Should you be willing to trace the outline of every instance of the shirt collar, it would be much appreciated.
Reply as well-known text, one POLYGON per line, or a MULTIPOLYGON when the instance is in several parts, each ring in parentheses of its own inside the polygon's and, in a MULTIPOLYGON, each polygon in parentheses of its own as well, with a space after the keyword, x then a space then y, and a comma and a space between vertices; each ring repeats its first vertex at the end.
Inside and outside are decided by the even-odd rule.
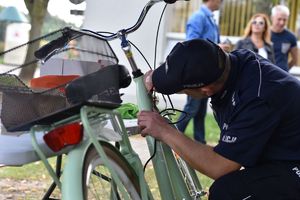
POLYGON ((231 68, 229 74, 229 76, 226 82, 223 90, 216 94, 211 97, 211 101, 212 105, 218 105, 222 104, 223 101, 226 101, 227 97, 231 95, 235 88, 235 83, 233 83, 237 80, 238 66, 238 60, 236 56, 232 54, 229 54, 231 62, 231 68))

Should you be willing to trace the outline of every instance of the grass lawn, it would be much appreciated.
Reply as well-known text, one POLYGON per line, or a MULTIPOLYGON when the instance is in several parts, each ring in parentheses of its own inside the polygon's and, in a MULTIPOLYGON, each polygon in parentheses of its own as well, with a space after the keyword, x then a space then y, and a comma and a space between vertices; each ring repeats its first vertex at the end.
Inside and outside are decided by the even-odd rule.
MULTIPOLYGON (((218 126, 212 114, 207 114, 205 121, 205 128, 206 134, 205 136, 208 143, 209 144, 216 144, 219 139, 219 135, 220 131, 218 126)), ((190 122, 185 131, 185 134, 191 138, 193 138, 193 127, 192 122, 190 122)))
MULTIPOLYGON (((8 179, 16 181, 22 181, 26 180, 33 181, 39 181, 42 183, 46 183, 44 189, 40 191, 32 191, 39 194, 34 198, 21 198, 24 199, 41 199, 42 195, 46 192, 47 187, 51 182, 50 177, 46 171, 44 167, 41 162, 37 162, 29 164, 20 167, 6 167, 0 168, 0 179, 8 179)), ((212 115, 208 114, 206 118, 206 139, 209 144, 216 144, 218 140, 219 136, 219 129, 212 115)), ((147 169, 145 174, 146 178, 149 182, 150 187, 154 194, 155 199, 160 199, 159 194, 158 187, 156 181, 154 177, 154 171, 151 165, 147 169)), ((205 191, 207 191, 213 181, 209 178, 199 173, 200 182, 205 191)), ((192 138, 192 123, 190 123, 185 131, 188 136, 192 138)), ((52 164, 56 163, 55 162, 55 158, 50 159, 52 164)), ((19 188, 16 184, 14 187, 19 188)), ((204 200, 207 198, 203 198, 204 200)))

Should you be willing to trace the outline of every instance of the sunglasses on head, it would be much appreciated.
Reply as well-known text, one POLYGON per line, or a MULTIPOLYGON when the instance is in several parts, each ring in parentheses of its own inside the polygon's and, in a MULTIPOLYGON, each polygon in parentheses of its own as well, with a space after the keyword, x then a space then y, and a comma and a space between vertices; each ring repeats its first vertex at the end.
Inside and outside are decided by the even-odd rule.
POLYGON ((251 22, 253 23, 251 24, 256 25, 260 25, 261 26, 265 24, 264 21, 257 21, 255 20, 251 22))

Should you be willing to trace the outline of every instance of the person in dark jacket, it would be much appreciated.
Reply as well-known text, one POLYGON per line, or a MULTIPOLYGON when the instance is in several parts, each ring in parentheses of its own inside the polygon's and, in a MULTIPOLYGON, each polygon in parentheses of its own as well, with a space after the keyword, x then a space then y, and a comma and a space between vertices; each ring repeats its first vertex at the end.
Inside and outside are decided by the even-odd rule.
POLYGON ((192 167, 215 180, 209 190, 209 200, 295 200, 299 200, 300 192, 300 81, 290 74, 252 51, 245 49, 241 49, 226 53, 216 44, 207 40, 196 39, 176 44, 164 63, 153 71, 148 71, 143 78, 148 91, 154 90, 163 94, 181 93, 190 95, 194 98, 204 98, 211 97, 211 103, 215 118, 220 129, 220 138, 216 145, 210 145, 197 142, 185 136, 156 111, 140 111, 138 115, 138 123, 142 136, 151 136, 168 145, 192 167))
POLYGON ((270 22, 268 16, 264 14, 260 13, 259 13, 252 16, 245 29, 244 37, 243 39, 238 41, 235 47, 235 49, 248 49, 253 51, 263 57, 270 60, 273 63, 275 63, 275 60, 273 46, 271 40, 270 22))

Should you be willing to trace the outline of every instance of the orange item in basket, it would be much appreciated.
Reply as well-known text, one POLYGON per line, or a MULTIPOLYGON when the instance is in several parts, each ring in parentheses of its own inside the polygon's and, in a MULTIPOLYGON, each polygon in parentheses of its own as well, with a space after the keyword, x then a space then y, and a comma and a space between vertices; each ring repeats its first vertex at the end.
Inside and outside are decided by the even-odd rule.
MULTIPOLYGON (((48 75, 40 77, 31 79, 30 83, 30 87, 34 89, 43 89, 48 88, 46 89, 54 88, 58 86, 66 84, 71 81, 79 77, 79 75, 48 75)), ((64 90, 64 88, 61 89, 64 90)))

